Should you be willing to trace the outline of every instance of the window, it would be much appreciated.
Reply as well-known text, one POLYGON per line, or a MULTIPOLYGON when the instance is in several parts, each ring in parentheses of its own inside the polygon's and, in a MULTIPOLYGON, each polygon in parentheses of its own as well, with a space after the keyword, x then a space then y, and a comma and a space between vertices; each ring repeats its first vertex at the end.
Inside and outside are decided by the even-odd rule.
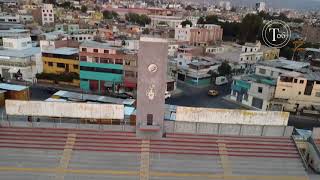
POLYGON ((128 77, 134 77, 135 73, 132 71, 125 71, 125 76, 128 77))
POLYGON ((301 95, 301 91, 299 91, 298 94, 301 95))
POLYGON ((266 73, 266 69, 259 68, 259 73, 261 74, 265 74, 266 73))
POLYGON ((115 64, 118 64, 122 65, 123 64, 123 60, 121 59, 116 59, 115 62, 115 64))
POLYGON ((316 97, 320 97, 320 92, 316 92, 315 95, 316 97))
POLYGON ((287 89, 282 89, 282 91, 285 91, 287 89))
POLYGON ((79 66, 77 65, 73 65, 74 70, 75 69, 79 69, 79 66))
POLYGON ((80 61, 87 61, 87 57, 85 56, 80 56, 80 61))
POLYGON ((65 68, 65 64, 63 63, 57 63, 57 67, 61 68, 65 68))
POLYGON ((274 71, 271 71, 271 76, 275 75, 274 74, 274 71))
POLYGON ((248 94, 244 94, 244 100, 247 101, 248 101, 248 94))
POLYGON ((128 60, 126 60, 125 63, 125 65, 129 66, 130 65, 130 61, 128 60))
POLYGON ((304 82, 304 80, 300 80, 300 84, 303 84, 304 82))
POLYGON ((104 50, 104 53, 109 54, 109 50, 104 50))
POLYGON ((147 125, 153 125, 153 114, 147 114, 147 125))
POLYGON ((53 66, 53 62, 48 62, 48 66, 53 66))
POLYGON ((297 83, 298 81, 298 79, 294 79, 294 83, 297 83))
POLYGON ((98 51, 98 49, 92 49, 94 50, 92 51, 97 53, 98 51))
POLYGON ((263 89, 262 87, 258 87, 258 92, 261 93, 262 93, 263 89))
POLYGON ((87 52, 87 48, 82 48, 82 52, 87 52))

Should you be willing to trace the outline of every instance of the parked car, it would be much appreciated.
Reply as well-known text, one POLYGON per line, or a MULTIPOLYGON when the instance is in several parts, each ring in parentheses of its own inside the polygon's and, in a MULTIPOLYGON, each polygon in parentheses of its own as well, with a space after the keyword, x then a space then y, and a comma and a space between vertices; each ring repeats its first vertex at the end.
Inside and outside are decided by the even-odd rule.
POLYGON ((228 82, 227 78, 224 76, 218 76, 220 77, 216 77, 215 84, 217 85, 221 85, 229 83, 228 82))
POLYGON ((133 96, 127 93, 120 93, 115 95, 116 98, 127 99, 133 99, 133 96))
POLYGON ((219 92, 216 90, 209 90, 208 93, 209 96, 214 96, 212 97, 217 96, 219 95, 219 92))
POLYGON ((165 94, 165 99, 172 97, 171 96, 170 92, 166 91, 165 94))

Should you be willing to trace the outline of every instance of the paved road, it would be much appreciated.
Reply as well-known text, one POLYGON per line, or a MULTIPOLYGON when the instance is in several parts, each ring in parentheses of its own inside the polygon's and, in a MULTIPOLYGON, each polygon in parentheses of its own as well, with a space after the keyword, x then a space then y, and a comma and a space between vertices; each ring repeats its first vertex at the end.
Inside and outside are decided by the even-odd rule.
POLYGON ((240 106, 224 100, 223 97, 229 94, 230 94, 230 85, 216 86, 197 88, 194 87, 181 82, 178 82, 177 87, 182 90, 182 94, 175 95, 165 101, 168 104, 184 106, 202 107, 215 108, 237 109, 241 108, 241 106, 240 106), (207 94, 209 89, 217 89, 219 92, 219 96, 215 97, 209 97, 207 94))

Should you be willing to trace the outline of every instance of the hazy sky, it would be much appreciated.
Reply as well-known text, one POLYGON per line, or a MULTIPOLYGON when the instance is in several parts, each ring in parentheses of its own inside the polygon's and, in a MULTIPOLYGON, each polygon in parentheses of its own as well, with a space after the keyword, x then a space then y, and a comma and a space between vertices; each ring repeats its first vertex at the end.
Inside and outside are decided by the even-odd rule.
POLYGON ((239 4, 244 4, 249 5, 249 4, 253 6, 255 3, 261 1, 266 3, 268 7, 282 8, 286 8, 303 9, 314 9, 316 8, 320 10, 320 0, 228 0, 232 2, 232 3, 239 4))

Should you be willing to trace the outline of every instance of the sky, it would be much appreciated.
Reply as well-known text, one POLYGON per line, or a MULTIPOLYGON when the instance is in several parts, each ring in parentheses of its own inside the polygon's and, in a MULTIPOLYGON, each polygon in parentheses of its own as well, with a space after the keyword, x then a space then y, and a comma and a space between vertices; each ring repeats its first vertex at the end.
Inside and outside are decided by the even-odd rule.
POLYGON ((249 5, 252 7, 256 4, 254 3, 261 1, 266 2, 266 3, 268 7, 281 8, 300 9, 308 10, 309 9, 313 9, 318 8, 316 9, 320 10, 320 0, 229 0, 232 4, 243 5, 249 5))

